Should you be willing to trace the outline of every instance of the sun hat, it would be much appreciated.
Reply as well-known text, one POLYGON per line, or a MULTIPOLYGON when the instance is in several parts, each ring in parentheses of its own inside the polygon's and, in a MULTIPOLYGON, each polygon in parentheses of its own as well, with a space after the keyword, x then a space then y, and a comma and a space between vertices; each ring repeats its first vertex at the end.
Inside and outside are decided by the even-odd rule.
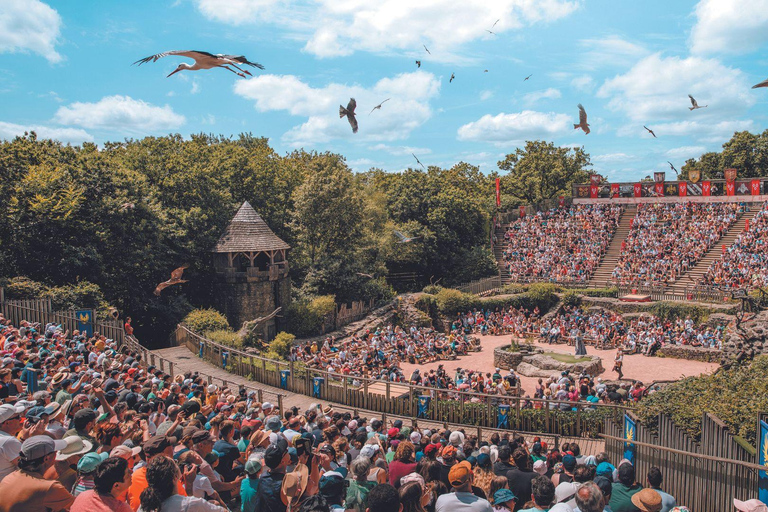
POLYGON ((493 504, 498 505, 512 501, 517 501, 517 498, 511 490, 503 488, 496 491, 493 495, 493 504))
POLYGON ((84 455, 80 460, 77 465, 78 471, 82 473, 90 473, 94 471, 101 463, 109 457, 109 453, 101 453, 89 452, 84 455))
POLYGON ((131 447, 124 445, 118 445, 112 449, 110 453, 110 457, 117 457, 122 458, 126 460, 135 456, 142 452, 142 448, 139 446, 135 447, 131 447))
POLYGON ((367 444, 362 447, 360 452, 360 456, 363 457, 370 458, 374 456, 380 449, 379 445, 375 444, 367 444))
POLYGON ((734 499, 734 507, 738 510, 742 512, 768 512, 768 507, 758 499, 752 499, 744 501, 734 499))
POLYGON ((662 499, 660 494, 656 491, 649 488, 645 488, 630 497, 632 502, 641 512, 659 512, 662 507, 662 499))
POLYGON ((545 475, 547 471, 547 465, 546 461, 542 460, 539 460, 533 463, 533 471, 539 475, 545 475))
POLYGON ((282 426, 282 423, 279 417, 273 415, 266 418, 265 423, 265 429, 275 432, 279 432, 282 426))
POLYGON ((280 493, 282 502, 287 508, 287 510, 291 510, 291 505, 294 499, 298 500, 302 493, 300 475, 293 472, 285 475, 283 479, 280 493))
POLYGON ((56 458, 56 461, 64 461, 68 458, 74 455, 84 454, 88 452, 92 449, 93 445, 90 441, 87 440, 75 435, 76 436, 69 436, 64 438, 63 441, 67 443, 66 447, 58 451, 56 458))

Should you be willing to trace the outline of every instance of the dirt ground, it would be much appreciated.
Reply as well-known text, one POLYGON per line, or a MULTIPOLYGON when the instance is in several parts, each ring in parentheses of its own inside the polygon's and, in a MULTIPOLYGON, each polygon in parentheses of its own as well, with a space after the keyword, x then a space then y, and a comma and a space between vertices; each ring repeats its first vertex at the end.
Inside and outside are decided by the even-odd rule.
MULTIPOLYGON (((713 372, 719 365, 715 363, 708 363, 678 359, 651 357, 637 354, 633 355, 625 355, 623 367, 625 380, 639 380, 645 383, 662 380, 677 380, 684 377, 713 372)), ((442 363, 452 376, 456 368, 462 368, 490 372, 494 372, 493 350, 499 346, 509 344, 511 340, 511 335, 497 336, 480 336, 482 350, 454 360, 442 361, 421 365, 402 363, 404 374, 408 377, 418 367, 423 371, 437 368, 442 363)), ((600 356, 605 370, 600 376, 604 379, 614 380, 618 377, 616 373, 611 371, 616 350, 600 350, 588 345, 586 354, 600 356)), ((535 343, 536 346, 542 348, 546 351, 574 354, 574 347, 563 344, 552 345, 535 343)), ((530 377, 521 377, 521 384, 524 394, 532 394, 538 378, 530 377)))

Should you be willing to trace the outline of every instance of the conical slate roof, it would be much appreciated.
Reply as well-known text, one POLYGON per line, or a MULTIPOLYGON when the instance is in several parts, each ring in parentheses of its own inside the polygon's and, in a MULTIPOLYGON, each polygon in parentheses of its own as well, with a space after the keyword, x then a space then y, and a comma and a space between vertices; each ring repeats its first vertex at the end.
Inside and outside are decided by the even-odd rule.
POLYGON ((246 200, 227 227, 212 252, 222 253, 271 251, 291 248, 273 232, 266 223, 246 200))

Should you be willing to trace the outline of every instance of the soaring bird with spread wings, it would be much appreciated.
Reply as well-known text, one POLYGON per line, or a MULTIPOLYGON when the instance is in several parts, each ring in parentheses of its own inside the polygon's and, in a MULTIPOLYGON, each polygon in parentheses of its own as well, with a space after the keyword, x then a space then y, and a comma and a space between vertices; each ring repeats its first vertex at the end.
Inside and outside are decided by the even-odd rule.
POLYGON ((705 108, 709 105, 699 106, 697 102, 693 96, 689 94, 688 96, 690 99, 692 106, 688 108, 690 109, 688 110, 694 111, 692 110, 703 108, 705 108))
POLYGON ((358 123, 356 117, 355 111, 356 107, 356 102, 354 98, 350 98, 350 100, 346 108, 340 105, 339 110, 339 115, 341 119, 346 116, 352 128, 353 133, 358 133, 358 123))
POLYGON ((421 60, 416 60, 415 62, 417 66, 417 68, 420 68, 421 66, 421 60))
POLYGON ((407 243, 412 242, 421 237, 411 237, 406 235, 399 231, 395 230, 393 232, 398 239, 398 243, 407 243))
POLYGON ((416 160, 419 165, 424 169, 425 168, 424 166, 416 156, 413 152, 412 154, 416 160))
POLYGON ((133 63, 140 65, 151 61, 155 62, 159 59, 168 56, 182 56, 194 59, 195 63, 191 65, 187 63, 181 63, 168 77, 182 70, 195 70, 219 68, 226 69, 234 73, 243 78, 247 75, 252 76, 250 72, 238 66, 241 65, 247 65, 260 69, 264 69, 263 65, 249 61, 246 57, 242 56, 219 54, 213 54, 203 51, 167 51, 141 59, 133 63))
POLYGON ((587 114, 584 108, 581 104, 578 104, 579 114, 579 124, 574 124, 574 129, 580 128, 586 133, 584 134, 589 134, 590 132, 589 124, 587 122, 587 114))
POLYGON ((171 278, 168 280, 157 285, 153 295, 159 296, 164 289, 170 286, 187 282, 189 281, 181 279, 182 276, 185 269, 186 269, 190 266, 185 264, 171 272, 171 278))
POLYGON ((752 89, 764 87, 768 87, 768 79, 765 80, 753 86, 752 89))
POLYGON ((672 163, 668 161, 668 163, 672 171, 674 171, 677 177, 679 177, 679 173, 678 171, 672 163))
POLYGON ((425 46, 427 45, 423 45, 423 46, 427 53, 431 55, 431 53, 427 47, 425 46))
POLYGON ((455 78, 455 73, 452 73, 450 79, 449 78, 449 83, 451 83, 455 78))
POLYGON ((392 98, 387 98, 379 104, 373 108, 369 114, 370 115, 374 110, 381 109, 383 104, 384 103, 390 100, 392 98))
POLYGON ((653 131, 647 127, 648 126, 643 125, 644 129, 646 129, 654 138, 658 138, 657 137, 653 131))

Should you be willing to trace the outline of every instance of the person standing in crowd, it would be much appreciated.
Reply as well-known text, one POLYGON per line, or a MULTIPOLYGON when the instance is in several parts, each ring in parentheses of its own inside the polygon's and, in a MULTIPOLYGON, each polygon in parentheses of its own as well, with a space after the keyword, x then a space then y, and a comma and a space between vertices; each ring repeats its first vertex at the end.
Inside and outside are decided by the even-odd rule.
MULTIPOLYGON (((184 512, 188 511, 203 512, 226 512, 226 509, 200 498, 192 496, 183 496, 178 494, 177 482, 182 478, 179 468, 171 458, 162 455, 153 458, 147 466, 146 477, 148 486, 141 492, 139 512, 184 512)), ((184 473, 184 480, 194 480, 194 470, 184 473)))
POLYGON ((120 501, 119 497, 125 494, 131 483, 131 472, 126 460, 119 457, 109 457, 97 467, 94 479, 94 489, 85 491, 78 495, 73 502, 70 512, 131 512, 130 506, 124 501, 120 501))
POLYGON ((625 462, 618 467, 618 481, 614 483, 610 503, 611 510, 614 512, 637 512, 637 507, 633 504, 632 497, 643 489, 641 485, 635 481, 635 468, 630 462, 625 462))
POLYGON ((436 502, 435 512, 492 512, 492 508, 488 500, 478 497, 472 492, 473 474, 470 463, 465 460, 456 464, 451 467, 448 476, 453 492, 440 496, 436 502))

